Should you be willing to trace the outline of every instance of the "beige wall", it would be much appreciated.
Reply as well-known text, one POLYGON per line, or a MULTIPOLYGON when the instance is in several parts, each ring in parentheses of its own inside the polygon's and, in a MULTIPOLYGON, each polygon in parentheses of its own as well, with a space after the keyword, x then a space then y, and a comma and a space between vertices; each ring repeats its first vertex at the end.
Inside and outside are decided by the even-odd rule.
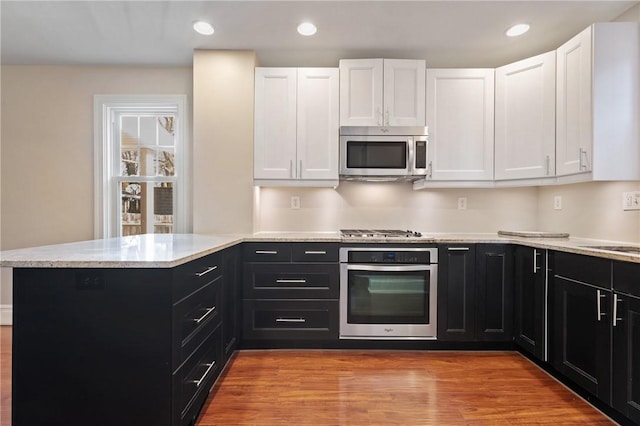
POLYGON ((620 16, 613 21, 630 22, 640 22, 640 3, 633 7, 628 10, 620 16))
MULTIPOLYGON (((93 239, 93 95, 98 94, 186 94, 190 105, 192 94, 192 71, 190 67, 169 68, 121 67, 43 66, 2 66, 0 76, 2 124, 0 132, 0 250, 6 250, 25 247, 93 239)), ((11 303, 10 275, 5 269, 0 276, 0 307, 11 303)))
POLYGON ((414 191, 408 183, 390 183, 342 182, 336 190, 329 188, 260 188, 256 193, 256 229, 260 231, 334 231, 341 228, 393 228, 417 230, 428 233, 454 233, 475 232, 494 233, 501 229, 522 230, 537 230, 536 218, 537 210, 537 188, 482 189, 439 189, 414 191), (294 195, 300 196, 301 209, 297 210, 290 209, 290 197, 294 195), (458 197, 467 197, 467 210, 457 210, 458 197))
POLYGON ((194 202, 193 229, 195 233, 251 233, 253 226, 253 118, 255 53, 247 51, 214 51, 196 50, 193 57, 194 127, 193 198, 194 202))
POLYGON ((640 191, 640 182, 593 182, 587 183, 538 188, 538 209, 537 213, 539 226, 543 229, 551 231, 568 232, 574 236, 589 238, 640 243, 640 211, 624 211, 622 207, 622 193, 629 191, 640 191), (562 210, 554 210, 553 204, 555 196, 562 196, 562 210))
POLYGON ((76 67, 3 66, 1 76, 1 96, 2 119, 1 138, 1 197, 0 248, 4 250, 25 247, 82 240, 93 239, 93 95, 98 94, 186 94, 190 103, 192 91, 191 68, 76 67))

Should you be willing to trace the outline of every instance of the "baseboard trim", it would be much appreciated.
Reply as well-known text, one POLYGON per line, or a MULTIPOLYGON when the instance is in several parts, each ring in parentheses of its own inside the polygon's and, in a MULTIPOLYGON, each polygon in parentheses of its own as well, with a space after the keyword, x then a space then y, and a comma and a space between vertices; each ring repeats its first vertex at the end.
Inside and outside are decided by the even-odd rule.
POLYGON ((12 325, 12 311, 13 313, 12 305, 0 305, 0 325, 12 325))

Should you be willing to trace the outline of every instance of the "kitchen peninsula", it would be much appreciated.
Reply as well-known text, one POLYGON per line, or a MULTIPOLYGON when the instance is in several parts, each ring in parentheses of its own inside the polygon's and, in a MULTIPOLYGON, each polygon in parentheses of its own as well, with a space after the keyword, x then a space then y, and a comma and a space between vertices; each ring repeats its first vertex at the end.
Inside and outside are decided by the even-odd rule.
MULTIPOLYGON (((329 321, 325 332, 317 332, 325 327, 287 323, 275 332, 254 328, 270 310, 258 311, 247 292, 253 254, 246 247, 256 248, 277 259, 257 262, 277 277, 278 268, 314 269, 314 261, 295 258, 330 253, 340 245, 385 244, 389 239, 342 238, 338 233, 268 233, 251 235, 219 236, 180 234, 142 235, 1 252, 0 266, 14 268, 13 416, 15 424, 52 423, 52 413, 67 424, 85 424, 90 417, 93 424, 139 424, 144 421, 160 425, 193 424, 212 386, 236 348, 251 347, 391 347, 406 348, 407 341, 354 341, 338 339, 335 323, 329 321), (253 319, 244 311, 256 308, 253 319), (117 413, 109 408, 114 406, 122 407, 117 413), (280 248, 287 258, 278 258, 280 248)), ((410 346, 421 349, 470 348, 510 347, 519 349, 547 369, 582 390, 585 397, 623 419, 638 421, 637 412, 624 393, 637 355, 631 355, 639 333, 626 322, 638 317, 640 254, 601 249, 616 243, 574 238, 540 238, 501 236, 494 234, 425 234, 392 241, 395 247, 427 246, 438 247, 441 277, 448 276, 446 283, 441 279, 437 286, 458 286, 456 274, 445 275, 462 265, 456 259, 469 260, 469 253, 479 253, 483 247, 507 248, 509 269, 500 279, 515 295, 503 312, 513 312, 514 329, 504 342, 480 342, 472 332, 456 338, 442 332, 439 313, 438 340, 413 341, 410 346), (548 323, 561 321, 563 305, 556 302, 561 298, 580 304, 587 298, 598 302, 598 321, 592 324, 605 333, 596 343, 598 348, 613 334, 613 360, 594 355, 598 372, 567 367, 589 361, 589 354, 579 356, 585 359, 564 359, 567 355, 556 348, 580 344, 581 336, 573 334, 572 324, 548 323), (524 299, 537 300, 533 290, 538 271, 545 270, 547 298, 539 307, 546 313, 542 326, 550 333, 549 342, 536 340, 537 329, 528 330, 519 320, 527 309, 520 305, 524 299), (530 275, 532 254, 534 276, 530 275), (611 325, 611 312, 617 320, 611 325)), ((310 310, 309 303, 337 313, 337 299, 288 303, 298 310, 310 310)), ((456 304, 457 293, 438 291, 439 309, 443 299, 456 304)), ((580 316, 586 308, 586 319, 592 318, 590 307, 579 306, 577 319, 585 328, 591 325, 580 316)), ((476 274, 483 270, 476 254, 476 274)), ((328 265, 337 260, 325 260, 317 265, 328 265)), ((308 291, 290 287, 289 292, 308 291)))

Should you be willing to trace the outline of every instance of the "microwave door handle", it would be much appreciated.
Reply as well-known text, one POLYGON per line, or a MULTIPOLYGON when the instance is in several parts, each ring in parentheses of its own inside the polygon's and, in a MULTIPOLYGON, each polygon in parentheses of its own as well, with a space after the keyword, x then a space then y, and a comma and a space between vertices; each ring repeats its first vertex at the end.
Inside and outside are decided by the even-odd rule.
POLYGON ((415 166, 415 142, 414 138, 408 138, 407 149, 408 150, 407 155, 409 165, 407 169, 410 175, 414 174, 415 166))

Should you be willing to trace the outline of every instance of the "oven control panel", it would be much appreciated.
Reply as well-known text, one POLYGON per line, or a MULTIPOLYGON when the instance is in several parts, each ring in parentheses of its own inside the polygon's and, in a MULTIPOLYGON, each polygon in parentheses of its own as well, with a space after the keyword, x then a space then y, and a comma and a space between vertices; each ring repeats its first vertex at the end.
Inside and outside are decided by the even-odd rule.
POLYGON ((390 264, 430 264, 430 251, 387 251, 383 250, 369 251, 361 251, 357 249, 350 249, 348 255, 348 263, 381 264, 379 263, 390 264))

